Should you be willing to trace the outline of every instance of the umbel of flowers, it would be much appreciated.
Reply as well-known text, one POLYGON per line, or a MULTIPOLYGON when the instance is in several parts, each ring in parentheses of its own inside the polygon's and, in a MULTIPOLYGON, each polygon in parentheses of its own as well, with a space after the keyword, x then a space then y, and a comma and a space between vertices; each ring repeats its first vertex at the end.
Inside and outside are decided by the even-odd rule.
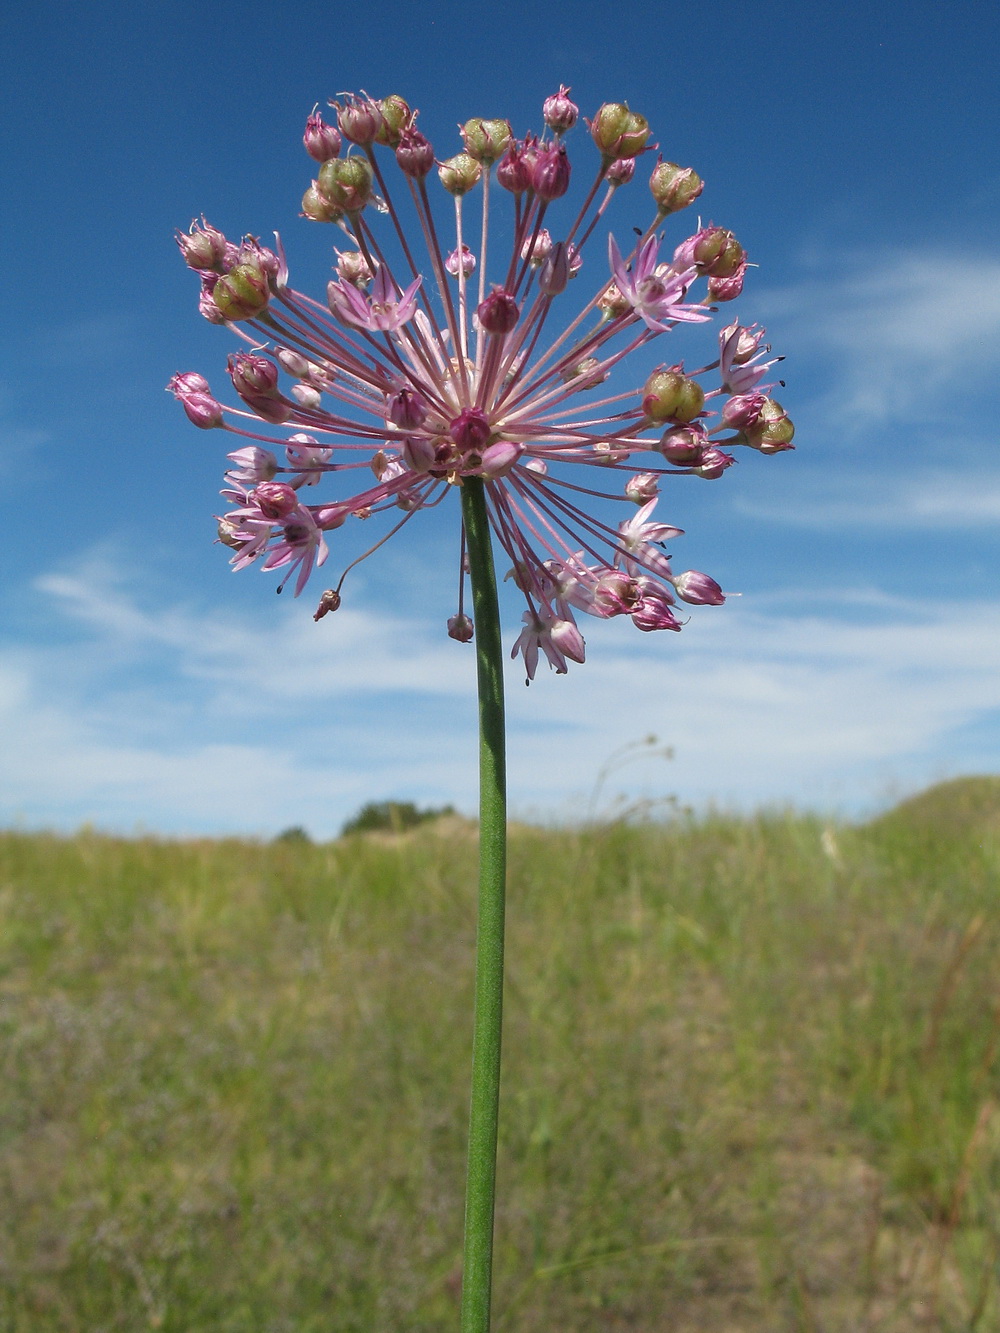
MULTIPOLYGON (((567 207, 572 175, 566 140, 579 112, 563 87, 543 104, 543 132, 518 139, 507 120, 473 118, 461 127, 462 151, 440 161, 402 97, 341 96, 334 125, 315 112, 307 120, 303 144, 319 169, 301 201, 303 215, 344 233, 324 301, 292 288, 280 237, 273 251, 249 236, 234 244, 204 220, 177 237, 184 260, 200 276, 200 313, 243 338, 245 349, 229 356, 228 371, 241 407, 225 407, 199 373, 176 374, 169 386, 197 427, 222 429, 243 441, 232 449, 219 534, 237 568, 283 569, 297 596, 337 547, 338 528, 383 521, 367 556, 420 512, 446 501, 470 477, 482 478, 491 529, 524 602, 523 629, 514 647, 532 678, 541 652, 558 673, 585 657, 578 616, 628 617, 639 630, 679 629, 678 602, 715 605, 725 600, 717 582, 698 570, 675 573, 662 544, 681 533, 654 514, 663 477, 722 478, 740 446, 768 454, 792 448, 793 425, 765 381, 774 364, 760 328, 723 317, 715 360, 691 370, 672 355, 635 383, 637 353, 681 324, 705 322, 742 293, 747 256, 731 231, 709 224, 666 246, 667 220, 700 197, 704 185, 695 171, 658 157, 646 178, 651 196, 647 228, 621 244, 600 223, 616 191, 631 186, 651 145, 647 120, 620 103, 604 104, 587 124, 581 206, 567 207), (597 274, 581 298, 578 274, 585 261, 597 274), (604 520, 611 500, 630 513, 615 525, 604 520)), ((355 559, 319 597, 316 619, 340 606, 344 579, 355 559)), ((473 636, 459 577, 459 602, 447 632, 461 642, 473 636)), ((455 554, 466 565, 464 531, 455 554)))

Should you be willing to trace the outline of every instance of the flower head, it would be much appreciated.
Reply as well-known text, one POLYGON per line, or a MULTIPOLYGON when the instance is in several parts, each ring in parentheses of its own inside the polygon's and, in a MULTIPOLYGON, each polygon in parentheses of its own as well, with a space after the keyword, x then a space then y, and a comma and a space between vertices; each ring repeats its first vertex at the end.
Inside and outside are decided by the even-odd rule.
MULTIPOLYGON (((690 169, 659 161, 649 182, 655 212, 626 254, 612 233, 589 294, 570 280, 604 243, 598 223, 635 176, 651 132, 645 118, 621 103, 607 103, 590 120, 590 184, 581 209, 570 208, 569 134, 579 114, 563 86, 543 106, 544 134, 517 138, 507 120, 474 118, 462 125, 462 151, 440 161, 404 99, 341 94, 335 127, 313 111, 303 141, 319 170, 302 203, 306 218, 339 226, 352 244, 336 256, 325 305, 292 288, 280 240, 273 253, 251 237, 236 245, 203 221, 178 238, 184 261, 199 275, 201 313, 243 339, 246 349, 230 357, 229 370, 240 406, 223 406, 199 373, 176 374, 168 386, 195 425, 241 436, 230 452, 219 535, 236 569, 282 570, 298 595, 329 557, 328 534, 345 569, 338 583, 321 593, 316 620, 340 607, 345 574, 418 513, 447 501, 472 478, 484 489, 493 538, 506 556, 525 608, 515 648, 530 679, 543 658, 560 674, 586 654, 577 616, 628 617, 639 630, 680 629, 676 601, 709 606, 725 600, 717 582, 696 570, 674 575, 664 544, 682 531, 655 513, 668 477, 720 478, 735 459, 722 446, 744 446, 766 455, 791 448, 793 425, 762 381, 773 365, 761 330, 734 322, 720 332, 718 359, 692 371, 670 358, 651 371, 650 343, 679 326, 710 321, 713 303, 739 295, 748 264, 732 232, 713 225, 673 240, 665 263, 661 227, 702 191, 702 180, 690 169), (350 531, 383 524, 368 552, 354 558, 339 555, 350 531), (487 238, 490 218, 506 198, 505 247, 487 238), (627 511, 620 522, 609 511, 617 502, 627 511)), ((467 643, 475 630, 460 597, 447 633, 467 643)))

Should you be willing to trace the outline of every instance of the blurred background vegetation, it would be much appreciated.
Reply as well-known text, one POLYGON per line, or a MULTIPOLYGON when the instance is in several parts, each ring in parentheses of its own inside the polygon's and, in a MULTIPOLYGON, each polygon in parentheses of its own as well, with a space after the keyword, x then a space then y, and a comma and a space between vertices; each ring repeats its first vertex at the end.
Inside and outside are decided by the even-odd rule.
MULTIPOLYGON (((597 1330, 744 1333, 999 1329, 1000 1186, 1000 778, 972 778, 937 787, 860 828, 787 813, 596 822, 578 830, 513 829, 495 1311, 497 1333, 597 1330)), ((457 1323, 477 847, 474 826, 451 813, 390 803, 366 808, 336 842, 315 845, 301 828, 268 843, 0 834, 0 1330, 7 1333, 159 1329, 180 1333, 438 1332, 457 1323)))

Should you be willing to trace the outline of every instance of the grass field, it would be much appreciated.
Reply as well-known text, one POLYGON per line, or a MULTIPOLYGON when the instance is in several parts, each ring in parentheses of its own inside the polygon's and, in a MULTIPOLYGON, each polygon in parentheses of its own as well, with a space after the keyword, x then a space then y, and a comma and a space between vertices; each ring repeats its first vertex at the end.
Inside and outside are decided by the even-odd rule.
MULTIPOLYGON (((785 814, 513 833, 495 1312, 497 1333, 642 1330, 646 1333, 900 1333, 904 1330, 1000 1331, 1000 777, 951 782, 858 829, 785 814)), ((398 836, 360 835, 324 845, 0 834, 0 1099, 0 1333, 66 1333, 158 1329, 176 1333, 418 1333, 457 1327, 476 843, 468 826, 445 820, 398 836)))

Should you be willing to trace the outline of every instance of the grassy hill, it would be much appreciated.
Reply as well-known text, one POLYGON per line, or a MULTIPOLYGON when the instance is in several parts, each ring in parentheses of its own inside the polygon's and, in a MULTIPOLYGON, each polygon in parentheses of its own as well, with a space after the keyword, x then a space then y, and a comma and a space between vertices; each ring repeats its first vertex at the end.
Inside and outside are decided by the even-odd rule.
MULTIPOLYGON (((513 835, 496 1294, 497 1332, 759 1333, 998 1329, 1000 1020, 999 778, 943 784, 859 829, 790 815, 550 832, 520 828, 513 835)), ((426 1333, 455 1328, 469 1047, 475 843, 463 827, 451 838, 428 824, 397 838, 354 836, 326 845, 0 834, 0 1329, 5 1333, 159 1329, 180 1333, 426 1333)))

